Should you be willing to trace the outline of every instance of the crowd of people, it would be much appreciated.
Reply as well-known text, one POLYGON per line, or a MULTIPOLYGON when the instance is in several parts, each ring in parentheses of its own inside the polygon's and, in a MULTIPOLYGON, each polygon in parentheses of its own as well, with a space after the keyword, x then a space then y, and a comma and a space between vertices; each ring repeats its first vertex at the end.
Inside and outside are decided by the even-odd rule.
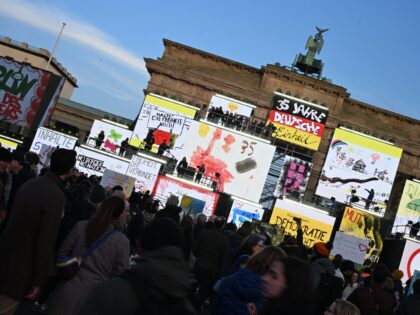
POLYGON ((207 120, 213 123, 244 132, 247 132, 251 134, 269 138, 275 130, 275 126, 272 124, 266 125, 263 121, 259 121, 256 119, 251 119, 245 116, 232 113, 228 111, 223 111, 222 107, 209 107, 208 113, 207 120))
POLYGON ((378 264, 371 270, 357 271, 354 262, 344 260, 338 255, 330 259, 331 243, 317 243, 310 249, 303 246, 303 232, 299 221, 296 237, 286 236, 280 246, 273 246, 268 235, 255 233, 250 222, 245 222, 239 227, 220 216, 207 217, 201 214, 193 218, 182 211, 178 197, 172 195, 168 197, 164 206, 148 192, 134 192, 127 199, 120 186, 102 187, 97 176, 88 177, 74 169, 76 154, 73 150, 58 149, 52 154, 49 170, 38 175, 36 155, 29 153, 21 155, 0 148, 0 219, 2 226, 0 237, 0 314, 24 314, 24 306, 31 305, 29 310, 49 314, 123 314, 262 314, 388 315, 420 315, 420 279, 413 283, 413 294, 408 295, 401 282, 402 271, 390 272, 385 265, 378 264))

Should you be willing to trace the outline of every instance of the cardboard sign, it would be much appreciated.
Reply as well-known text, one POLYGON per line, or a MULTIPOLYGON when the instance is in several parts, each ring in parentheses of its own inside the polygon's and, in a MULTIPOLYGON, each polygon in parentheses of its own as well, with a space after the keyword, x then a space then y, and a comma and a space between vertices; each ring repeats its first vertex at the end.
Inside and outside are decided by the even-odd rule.
POLYGON ((130 197, 131 194, 134 187, 134 184, 135 180, 133 177, 113 171, 109 169, 106 169, 102 177, 100 184, 104 187, 108 187, 113 188, 111 187, 119 186, 123 187, 124 195, 125 193, 126 198, 130 197))
POLYGON ((126 174, 136 179, 135 186, 137 191, 148 191, 146 190, 152 191, 157 180, 159 172, 161 165, 161 163, 137 155, 133 155, 126 174))
POLYGON ((369 240, 363 239, 358 238, 353 236, 347 235, 341 232, 336 232, 334 239, 333 248, 330 255, 333 256, 340 254, 344 260, 350 260, 358 264, 363 265, 365 257, 369 248, 369 240))
POLYGON ((253 206, 246 203, 241 202, 237 200, 234 200, 231 208, 227 222, 234 222, 239 228, 243 222, 257 220, 257 221, 261 220, 264 214, 264 209, 253 206))

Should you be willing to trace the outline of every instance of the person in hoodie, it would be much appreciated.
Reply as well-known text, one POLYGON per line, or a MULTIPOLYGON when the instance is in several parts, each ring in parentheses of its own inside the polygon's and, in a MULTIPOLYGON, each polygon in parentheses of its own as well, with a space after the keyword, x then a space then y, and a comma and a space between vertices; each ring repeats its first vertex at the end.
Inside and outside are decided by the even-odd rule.
POLYGON ((234 314, 237 315, 247 315, 258 314, 261 307, 263 297, 262 294, 262 275, 267 273, 274 262, 282 259, 286 254, 282 249, 271 246, 265 248, 249 260, 244 268, 229 276, 222 279, 216 290, 213 300, 212 311, 212 315, 234 314))
POLYGON ((181 248, 181 236, 177 225, 171 220, 167 218, 159 218, 154 220, 144 228, 139 241, 139 254, 141 258, 133 268, 120 277, 109 280, 100 284, 95 288, 82 306, 79 315, 144 315, 179 314, 192 315, 196 312, 187 299, 190 293, 191 282, 189 267, 183 256, 181 248))
POLYGON ((314 303, 317 307, 318 312, 322 312, 337 299, 341 298, 344 284, 343 280, 335 276, 335 266, 329 259, 329 257, 332 247, 330 243, 319 242, 314 245, 313 250, 313 255, 310 266, 312 289, 314 289, 314 303))
POLYGON ((172 195, 168 197, 168 198, 164 209, 160 210, 156 215, 155 218, 162 218, 166 217, 171 219, 175 221, 175 223, 179 224, 180 222, 180 212, 181 214, 183 208, 179 207, 179 199, 176 195, 172 195))

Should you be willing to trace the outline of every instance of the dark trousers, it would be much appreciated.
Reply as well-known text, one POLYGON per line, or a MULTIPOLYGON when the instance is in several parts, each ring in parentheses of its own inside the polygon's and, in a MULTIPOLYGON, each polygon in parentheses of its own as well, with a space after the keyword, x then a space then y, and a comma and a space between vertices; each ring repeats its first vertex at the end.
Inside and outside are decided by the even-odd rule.
POLYGON ((192 299, 192 303, 199 312, 207 298, 211 296, 213 286, 216 280, 216 276, 212 273, 210 273, 202 271, 196 271, 195 274, 197 282, 197 289, 192 299))

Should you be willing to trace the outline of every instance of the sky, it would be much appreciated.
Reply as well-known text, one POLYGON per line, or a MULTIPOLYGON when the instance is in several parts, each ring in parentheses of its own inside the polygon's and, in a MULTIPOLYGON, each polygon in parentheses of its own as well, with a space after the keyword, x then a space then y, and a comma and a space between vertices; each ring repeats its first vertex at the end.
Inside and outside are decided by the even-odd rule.
POLYGON ((418 56, 420 49, 418 37, 420 33, 420 1, 366 0, 341 1, 327 0, 260 0, 217 0, 207 1, 191 0, 163 1, 121 0, 117 1, 81 0, 44 0, 0 0, 0 35, 51 51, 62 23, 67 23, 55 55, 59 62, 78 79, 79 88, 74 91, 72 100, 132 119, 136 117, 143 99, 143 91, 147 86, 149 75, 145 67, 143 57, 156 58, 162 55, 164 47, 161 39, 165 38, 259 68, 264 65, 278 62, 289 67, 298 53, 303 53, 308 36, 315 34, 315 26, 330 29, 324 36, 324 46, 319 56, 325 64, 323 74, 335 84, 345 87, 352 98, 420 120, 419 96, 415 93, 420 89, 420 60, 418 56))

